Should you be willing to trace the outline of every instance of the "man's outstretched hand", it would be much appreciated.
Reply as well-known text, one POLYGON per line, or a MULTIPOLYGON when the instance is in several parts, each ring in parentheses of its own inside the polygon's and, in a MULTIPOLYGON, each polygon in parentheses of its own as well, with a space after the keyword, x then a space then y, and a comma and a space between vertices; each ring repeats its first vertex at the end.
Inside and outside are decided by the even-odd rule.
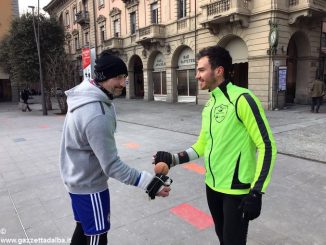
POLYGON ((146 191, 147 194, 149 195, 150 199, 155 199, 155 196, 159 196, 164 197, 168 196, 171 189, 170 186, 171 185, 173 181, 168 176, 161 174, 156 174, 154 177, 153 175, 146 171, 142 171, 141 173, 139 182, 135 185, 146 191))
POLYGON ((155 164, 155 165, 160 162, 164 162, 168 165, 169 169, 170 169, 173 164, 173 157, 171 153, 169 152, 161 151, 157 151, 155 155, 153 157, 153 164, 155 164))
POLYGON ((155 199, 155 195, 165 197, 169 195, 170 187, 173 181, 168 176, 161 174, 156 174, 155 176, 149 184, 146 189, 146 191, 151 199, 155 199))
POLYGON ((171 189, 169 186, 164 186, 161 191, 159 191, 156 195, 156 196, 165 197, 169 196, 169 191, 170 193, 171 189))

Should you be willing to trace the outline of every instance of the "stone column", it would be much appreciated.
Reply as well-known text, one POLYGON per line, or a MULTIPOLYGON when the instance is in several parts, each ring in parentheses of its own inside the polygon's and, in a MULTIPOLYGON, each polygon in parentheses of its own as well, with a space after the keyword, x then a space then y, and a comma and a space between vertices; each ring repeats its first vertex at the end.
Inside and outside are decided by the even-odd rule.
POLYGON ((167 99, 166 101, 170 103, 174 103, 177 102, 177 80, 176 71, 174 67, 166 67, 166 73, 167 91, 167 99))
POLYGON ((129 70, 128 73, 128 84, 126 84, 126 99, 130 99, 134 97, 134 70, 129 70))
POLYGON ((153 83, 152 74, 153 70, 151 69, 143 69, 144 79, 144 100, 146 101, 150 101, 154 100, 153 87, 153 83))
POLYGON ((254 57, 249 58, 248 66, 248 88, 253 91, 255 95, 259 98, 262 104, 265 109, 272 109, 273 99, 272 101, 273 94, 273 90, 275 86, 273 72, 273 64, 268 55, 264 56, 254 57))

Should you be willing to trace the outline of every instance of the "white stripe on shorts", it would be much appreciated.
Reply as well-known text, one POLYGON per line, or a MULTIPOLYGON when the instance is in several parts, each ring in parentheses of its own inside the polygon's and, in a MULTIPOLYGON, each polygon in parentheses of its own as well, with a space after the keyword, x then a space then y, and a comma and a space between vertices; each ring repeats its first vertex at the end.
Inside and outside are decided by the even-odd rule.
POLYGON ((96 229, 98 231, 99 229, 97 217, 96 207, 95 207, 93 194, 90 194, 91 198, 92 205, 94 217, 96 229))
POLYGON ((100 207, 100 215, 101 213, 100 219, 102 223, 102 229, 104 229, 104 216, 103 212, 102 203, 100 197, 100 193, 97 193, 100 207))
POLYGON ((96 194, 91 194, 93 209, 94 217, 96 225, 96 231, 104 229, 104 217, 102 205, 100 197, 100 193, 94 193, 96 194))
POLYGON ((101 216, 102 209, 101 211, 99 205, 99 204, 101 201, 102 200, 98 200, 98 198, 97 193, 93 194, 94 195, 95 205, 96 203, 97 218, 98 222, 99 230, 101 230, 105 227, 102 227, 101 216))

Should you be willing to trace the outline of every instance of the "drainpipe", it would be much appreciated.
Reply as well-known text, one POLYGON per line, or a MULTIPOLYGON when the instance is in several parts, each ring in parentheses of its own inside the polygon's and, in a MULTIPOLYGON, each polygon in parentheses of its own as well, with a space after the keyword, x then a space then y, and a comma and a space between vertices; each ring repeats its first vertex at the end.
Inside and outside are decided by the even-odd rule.
MULTIPOLYGON (((274 66, 272 50, 270 48, 269 51, 269 75, 268 92, 268 109, 271 110, 273 109, 273 87, 274 70, 274 66), (273 75, 273 76, 271 76, 271 72, 273 75), (272 69, 271 67, 272 64, 272 69)), ((271 20, 270 24, 273 24, 275 20, 274 3, 275 3, 274 0, 271 0, 271 20)))
POLYGON ((97 58, 97 32, 96 19, 96 15, 95 6, 96 8, 95 2, 97 1, 93 0, 92 3, 93 1, 93 16, 94 26, 94 30, 95 46, 95 55, 97 58))
MULTIPOLYGON (((145 28, 147 26, 146 15, 147 15, 146 10, 146 4, 145 0, 144 1, 144 9, 145 15, 144 13, 145 21, 145 28)), ((137 12, 138 12, 138 16, 139 14, 139 8, 137 12)))

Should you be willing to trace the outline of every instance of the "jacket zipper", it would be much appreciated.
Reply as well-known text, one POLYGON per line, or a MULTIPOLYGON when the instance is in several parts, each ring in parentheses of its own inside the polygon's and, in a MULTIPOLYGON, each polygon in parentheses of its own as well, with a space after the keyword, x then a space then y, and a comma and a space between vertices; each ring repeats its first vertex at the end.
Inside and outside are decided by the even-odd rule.
POLYGON ((210 112, 210 126, 209 131, 211 139, 211 147, 208 158, 209 171, 210 171, 213 181, 213 186, 215 186, 215 178, 213 174, 213 172, 211 166, 211 155, 213 148, 213 144, 212 127, 212 116, 216 101, 214 94, 212 94, 213 99, 214 97, 214 102, 210 112))

